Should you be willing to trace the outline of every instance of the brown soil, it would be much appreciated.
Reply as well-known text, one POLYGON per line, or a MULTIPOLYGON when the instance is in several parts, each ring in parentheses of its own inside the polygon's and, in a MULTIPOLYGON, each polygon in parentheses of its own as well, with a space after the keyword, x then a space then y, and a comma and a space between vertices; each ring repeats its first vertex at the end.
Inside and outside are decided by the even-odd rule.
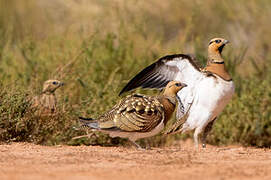
POLYGON ((15 143, 8 145, 0 145, 0 179, 15 179, 36 179, 89 179, 93 180, 96 179, 100 180, 109 179, 131 180, 136 179, 145 180, 152 180, 187 179, 191 180, 198 179, 202 180, 207 179, 232 179, 262 179, 271 180, 271 150, 267 149, 247 148, 238 146, 222 147, 207 146, 207 149, 194 150, 192 143, 188 142, 181 142, 182 146, 175 146, 142 151, 133 148, 119 147, 81 146, 74 147, 70 146, 42 146, 25 143, 15 143))

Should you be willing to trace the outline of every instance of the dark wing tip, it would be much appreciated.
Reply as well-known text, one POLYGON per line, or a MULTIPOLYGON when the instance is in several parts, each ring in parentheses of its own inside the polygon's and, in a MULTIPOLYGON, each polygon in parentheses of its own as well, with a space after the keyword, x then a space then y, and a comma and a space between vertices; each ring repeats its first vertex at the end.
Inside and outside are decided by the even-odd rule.
POLYGON ((140 87, 143 83, 143 82, 139 81, 142 79, 153 70, 155 69, 157 62, 154 63, 145 68, 140 72, 126 84, 126 86, 120 91, 119 96, 125 92, 127 92, 133 89, 140 87))

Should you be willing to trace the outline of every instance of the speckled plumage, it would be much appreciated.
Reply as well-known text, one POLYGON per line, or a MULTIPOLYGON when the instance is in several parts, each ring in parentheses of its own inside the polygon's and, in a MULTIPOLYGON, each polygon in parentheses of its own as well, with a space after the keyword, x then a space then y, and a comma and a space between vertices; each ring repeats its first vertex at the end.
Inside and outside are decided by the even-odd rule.
POLYGON ((83 123, 83 126, 98 130, 107 133, 112 137, 116 137, 117 136, 125 138, 129 138, 133 143, 138 139, 152 136, 158 133, 162 130, 174 111, 176 102, 175 98, 177 92, 185 86, 185 85, 178 82, 172 81, 168 85, 163 94, 159 96, 147 96, 139 94, 135 94, 129 95, 124 98, 110 110, 94 120, 83 120, 86 118, 81 118, 81 123, 83 123))

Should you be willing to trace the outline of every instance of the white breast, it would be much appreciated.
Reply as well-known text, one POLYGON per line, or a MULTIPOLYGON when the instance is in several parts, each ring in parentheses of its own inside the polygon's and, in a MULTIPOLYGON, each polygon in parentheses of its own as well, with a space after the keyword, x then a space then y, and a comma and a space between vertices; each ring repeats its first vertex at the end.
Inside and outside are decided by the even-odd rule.
MULTIPOLYGON (((193 91, 192 105, 189 111, 189 115, 186 122, 183 126, 184 131, 187 130, 194 129, 198 127, 204 128, 208 123, 221 113, 224 108, 231 99, 234 92, 234 85, 232 81, 226 81, 217 76, 217 78, 211 77, 204 77, 196 83, 195 87, 192 87, 186 90, 189 92, 193 91)), ((191 98, 188 92, 183 95, 181 91, 180 96, 181 101, 191 101, 191 98)))

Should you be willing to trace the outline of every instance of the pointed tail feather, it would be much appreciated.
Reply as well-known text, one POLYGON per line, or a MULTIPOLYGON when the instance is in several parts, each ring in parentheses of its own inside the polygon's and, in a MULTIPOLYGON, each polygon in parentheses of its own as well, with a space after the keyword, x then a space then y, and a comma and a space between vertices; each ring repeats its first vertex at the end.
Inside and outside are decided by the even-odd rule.
POLYGON ((79 116, 80 121, 81 120, 85 120, 89 121, 93 120, 93 118, 89 118, 81 117, 79 116))
POLYGON ((79 121, 80 121, 82 127, 85 127, 93 129, 100 129, 99 126, 98 122, 95 122, 95 120, 91 118, 89 118, 79 117, 79 121))

